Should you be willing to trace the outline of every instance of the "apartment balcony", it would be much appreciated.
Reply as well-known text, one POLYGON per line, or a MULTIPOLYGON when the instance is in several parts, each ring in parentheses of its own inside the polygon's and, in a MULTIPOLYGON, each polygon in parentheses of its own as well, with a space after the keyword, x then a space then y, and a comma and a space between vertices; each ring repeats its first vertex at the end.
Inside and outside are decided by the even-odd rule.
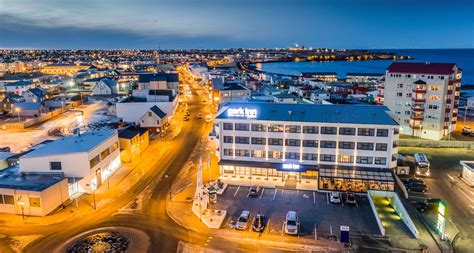
POLYGON ((460 91, 461 87, 460 86, 456 86, 455 91, 460 91))
POLYGON ((379 85, 375 88, 382 90, 384 90, 384 86, 383 85, 379 85))
POLYGON ((412 97, 412 101, 416 103, 424 103, 426 102, 426 98, 423 97, 421 98, 412 97))
POLYGON ((411 123, 410 126, 412 129, 422 129, 422 125, 420 124, 412 125, 411 123))
POLYGON ((423 120, 424 117, 423 114, 412 114, 414 115, 410 115, 410 119, 415 120, 423 120))
POLYGON ((449 117, 445 117, 444 120, 444 122, 449 122, 450 120, 450 118, 449 117))
POLYGON ((455 101, 459 99, 459 95, 455 95, 454 98, 455 101))
POLYGON ((415 88, 412 90, 414 93, 421 94, 426 94, 427 91, 426 88, 415 88))
POLYGON ((457 112, 453 112, 452 116, 455 117, 459 116, 458 115, 458 113, 457 112))
POLYGON ((380 98, 384 98, 384 94, 377 94, 376 96, 380 98))
POLYGON ((450 108, 446 108, 445 111, 445 113, 450 113, 451 111, 451 109, 450 108))
POLYGON ((453 94, 453 90, 447 90, 447 94, 449 95, 453 94))
POLYGON ((450 104, 452 101, 452 99, 446 99, 446 104, 450 104))
POLYGON ((422 104, 415 104, 413 105, 412 105, 411 109, 413 110, 411 111, 418 112, 424 112, 425 110, 424 105, 422 104))

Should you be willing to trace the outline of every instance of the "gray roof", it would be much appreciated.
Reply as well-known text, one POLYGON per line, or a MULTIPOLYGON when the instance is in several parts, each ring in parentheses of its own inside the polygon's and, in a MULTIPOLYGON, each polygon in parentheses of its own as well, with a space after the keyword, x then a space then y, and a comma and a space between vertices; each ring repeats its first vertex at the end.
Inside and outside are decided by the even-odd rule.
POLYGON ((163 119, 167 114, 160 109, 160 108, 155 105, 154 106, 150 108, 150 112, 151 111, 161 119, 163 119))
POLYGON ((387 125, 398 126, 398 124, 388 113, 388 108, 384 106, 366 105, 325 105, 303 104, 270 103, 252 102, 239 102, 231 101, 222 105, 216 119, 240 119, 244 120, 247 118, 237 118, 229 117, 227 111, 230 108, 241 108, 254 109, 257 111, 256 120, 278 121, 299 122, 339 123, 344 124, 358 124, 381 125, 387 125))
POLYGON ((179 82, 179 78, 178 74, 174 73, 159 73, 161 74, 153 73, 148 73, 144 74, 139 74, 139 77, 138 82, 140 83, 144 83, 152 81, 160 81, 175 82, 179 82))
POLYGON ((61 181, 66 177, 61 173, 19 173, 19 166, 14 166, 1 171, 0 172, 0 188, 7 189, 25 190, 32 191, 40 192, 56 184, 61 181))
POLYGON ((50 143, 48 143, 25 155, 21 157, 23 158, 38 157, 43 156, 63 154, 88 152, 103 142, 110 138, 116 134, 116 130, 102 130, 100 131, 87 132, 78 136, 78 135, 63 137, 56 140, 50 143))
POLYGON ((6 83, 4 86, 7 87, 22 86, 26 86, 31 85, 34 83, 31 81, 21 80, 19 81, 6 83))
POLYGON ((17 108, 19 108, 21 110, 38 110, 42 107, 41 106, 40 102, 21 102, 17 103, 14 103, 14 107, 17 108))

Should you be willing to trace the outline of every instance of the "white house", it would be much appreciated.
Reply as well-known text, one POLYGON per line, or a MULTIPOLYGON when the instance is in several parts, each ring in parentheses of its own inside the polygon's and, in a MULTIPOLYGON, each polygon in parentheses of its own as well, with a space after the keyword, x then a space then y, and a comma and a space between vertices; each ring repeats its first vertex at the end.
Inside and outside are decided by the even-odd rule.
POLYGON ((159 129, 166 124, 167 120, 167 114, 161 110, 158 106, 154 105, 146 112, 140 117, 140 126, 146 128, 152 128, 159 129))
POLYGON ((312 90, 310 96, 310 100, 318 104, 322 104, 322 101, 330 99, 330 93, 325 90, 319 89, 315 90, 312 90))
POLYGON ((118 85, 116 80, 107 78, 103 78, 93 86, 92 87, 92 94, 95 95, 116 95, 118 92, 118 85))
POLYGON ((20 172, 31 173, 29 172, 40 173, 63 172, 64 176, 73 179, 69 184, 69 195, 84 192, 92 192, 103 184, 121 165, 119 143, 117 132, 114 130, 103 130, 101 131, 88 132, 79 135, 63 137, 52 142, 48 143, 21 157, 19 161, 20 167, 20 172))
POLYGON ((20 95, 24 92, 31 88, 34 88, 35 86, 35 85, 32 81, 28 81, 22 80, 21 81, 11 82, 4 84, 4 91, 7 93, 14 93, 20 95))

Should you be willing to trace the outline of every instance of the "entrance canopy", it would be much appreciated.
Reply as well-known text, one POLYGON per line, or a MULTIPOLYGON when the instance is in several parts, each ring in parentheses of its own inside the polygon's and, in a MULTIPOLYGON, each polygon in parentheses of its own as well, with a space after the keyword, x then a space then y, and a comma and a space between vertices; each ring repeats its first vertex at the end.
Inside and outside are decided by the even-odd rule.
POLYGON ((394 178, 390 170, 386 169, 368 168, 354 167, 350 168, 333 167, 329 168, 325 168, 319 167, 319 177, 330 178, 352 179, 365 180, 371 180, 383 182, 394 182, 394 178))

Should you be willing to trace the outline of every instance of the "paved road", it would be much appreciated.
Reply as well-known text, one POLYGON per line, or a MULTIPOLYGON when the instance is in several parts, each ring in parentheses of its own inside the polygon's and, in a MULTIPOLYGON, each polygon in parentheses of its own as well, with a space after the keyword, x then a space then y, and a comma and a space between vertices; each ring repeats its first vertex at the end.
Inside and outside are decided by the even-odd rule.
POLYGON ((412 154, 416 152, 423 152, 428 155, 432 168, 431 176, 424 179, 429 189, 429 193, 425 195, 415 193, 410 195, 416 196, 435 198, 441 198, 447 203, 447 212, 446 216, 449 222, 454 223, 457 229, 459 229, 460 233, 455 242, 455 250, 458 252, 469 252, 474 246, 474 189, 469 187, 463 182, 459 178, 462 168, 458 161, 463 160, 474 160, 474 151, 462 149, 449 149, 445 148, 441 149, 406 148, 402 148, 400 153, 412 154))

